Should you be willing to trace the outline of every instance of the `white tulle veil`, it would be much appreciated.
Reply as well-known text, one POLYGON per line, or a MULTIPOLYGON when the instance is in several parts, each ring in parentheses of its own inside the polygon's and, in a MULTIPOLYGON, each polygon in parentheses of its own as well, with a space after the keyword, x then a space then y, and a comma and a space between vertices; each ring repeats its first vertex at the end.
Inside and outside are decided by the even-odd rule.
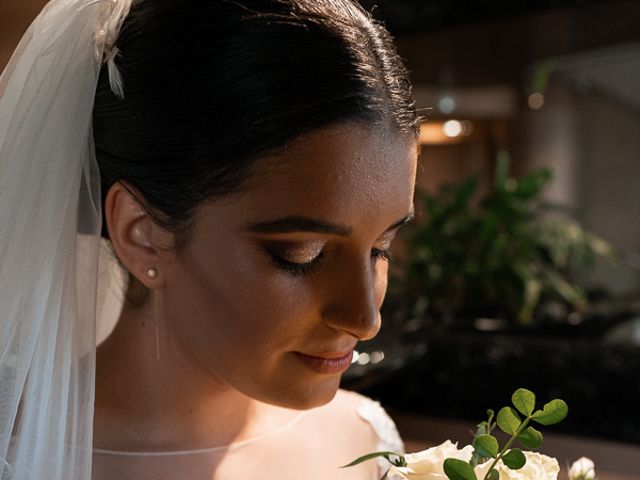
POLYGON ((118 52, 113 46, 121 25, 129 10, 131 0, 53 0, 46 6, 27 31, 0 79, 0 480, 87 480, 91 478, 95 375, 96 326, 105 307, 104 289, 112 288, 110 265, 101 265, 106 281, 99 285, 99 271, 101 218, 99 174, 94 153, 91 118, 98 75, 102 61, 108 61, 112 90, 122 97, 122 85, 114 61, 118 52))

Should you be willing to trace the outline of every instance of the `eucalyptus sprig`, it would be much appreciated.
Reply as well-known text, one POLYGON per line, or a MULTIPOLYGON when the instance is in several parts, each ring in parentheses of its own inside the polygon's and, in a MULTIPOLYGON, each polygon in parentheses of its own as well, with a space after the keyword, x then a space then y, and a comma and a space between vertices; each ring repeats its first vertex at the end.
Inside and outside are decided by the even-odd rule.
POLYGON ((532 450, 540 447, 544 439, 540 432, 528 424, 532 421, 545 426, 558 423, 564 419, 569 411, 567 405, 563 400, 557 399, 551 400, 540 410, 535 410, 535 394, 527 389, 518 388, 512 396, 512 402, 517 412, 508 405, 499 410, 495 424, 493 424, 493 411, 487 410, 489 420, 478 425, 478 431, 473 439, 474 454, 469 462, 452 458, 446 459, 444 463, 444 471, 449 480, 478 480, 473 467, 487 460, 494 459, 482 480, 498 480, 499 474, 495 467, 499 461, 511 469, 518 470, 526 464, 526 457, 520 448, 510 448, 516 439, 523 446, 532 450), (498 428, 511 437, 501 449, 496 437, 490 434, 496 423, 498 428), (525 419, 520 418, 519 412, 525 419))
MULTIPOLYGON (((526 457, 520 448, 510 448, 516 440, 524 447, 530 449, 539 448, 544 440, 542 434, 528 423, 533 422, 546 426, 558 423, 564 419, 569 411, 567 405, 563 400, 555 399, 545 404, 542 409, 535 410, 535 394, 524 388, 518 388, 511 397, 514 408, 506 406, 499 410, 496 417, 494 410, 487 410, 487 420, 478 424, 473 440, 473 453, 469 461, 452 458, 447 458, 443 465, 444 472, 449 480, 478 480, 474 467, 492 461, 482 480, 499 480, 499 471, 495 468, 499 461, 509 468, 515 470, 522 468, 526 463, 526 457), (497 438, 491 434, 496 427, 511 436, 504 446, 500 448, 497 438)), ((378 457, 383 457, 394 467, 411 467, 403 454, 389 451, 382 451, 367 454, 340 468, 350 467, 378 457)), ((387 479, 388 469, 381 480, 387 479)))
MULTIPOLYGON (((474 442, 482 435, 490 435, 493 430, 496 426, 496 422, 494 420, 495 412, 490 409, 487 412, 488 420, 484 421, 477 425, 477 429, 475 433, 473 438, 474 442)), ((483 463, 490 458, 482 456, 478 450, 474 449, 474 451, 470 463, 474 467, 479 464, 483 463)))

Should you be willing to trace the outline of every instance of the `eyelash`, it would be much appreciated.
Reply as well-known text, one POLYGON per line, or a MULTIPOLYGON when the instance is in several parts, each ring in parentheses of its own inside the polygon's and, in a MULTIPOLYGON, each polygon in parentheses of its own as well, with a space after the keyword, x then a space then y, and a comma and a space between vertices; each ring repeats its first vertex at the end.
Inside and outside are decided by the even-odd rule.
MULTIPOLYGON (((295 276, 313 273, 320 265, 324 256, 322 252, 311 261, 306 263, 300 263, 290 262, 272 253, 270 253, 277 266, 295 276)), ((378 260, 384 260, 388 262, 392 261, 392 257, 389 250, 379 249, 374 248, 372 251, 372 257, 378 260)))

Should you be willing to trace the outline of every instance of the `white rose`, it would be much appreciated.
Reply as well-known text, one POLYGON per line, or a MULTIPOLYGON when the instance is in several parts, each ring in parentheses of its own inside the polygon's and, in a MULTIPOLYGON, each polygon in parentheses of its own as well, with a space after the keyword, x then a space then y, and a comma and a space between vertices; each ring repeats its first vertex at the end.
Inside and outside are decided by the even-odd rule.
POLYGON ((447 478, 443 470, 443 464, 445 459, 450 458, 454 458, 466 461, 470 461, 473 451, 473 446, 466 446, 462 449, 457 449, 457 445, 448 440, 440 445, 420 452, 404 455, 408 467, 396 467, 392 466, 388 475, 388 479, 429 480, 446 480, 447 478))
POLYGON ((593 480, 595 477, 595 467, 593 462, 590 458, 582 457, 575 461, 572 465, 569 471, 569 480, 593 480))
MULTIPOLYGON (((556 459, 536 452, 525 451, 526 463, 521 469, 513 470, 504 465, 501 460, 496 466, 499 474, 499 480, 556 480, 560 470, 558 463, 556 459)), ((491 460, 475 467, 476 474, 479 480, 483 479, 494 460, 491 460)))

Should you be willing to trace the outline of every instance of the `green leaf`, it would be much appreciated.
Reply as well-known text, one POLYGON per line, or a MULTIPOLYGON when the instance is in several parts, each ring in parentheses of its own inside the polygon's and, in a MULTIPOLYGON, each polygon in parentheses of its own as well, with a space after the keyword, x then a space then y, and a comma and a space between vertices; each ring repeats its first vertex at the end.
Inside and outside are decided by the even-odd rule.
POLYGON ((523 415, 528 416, 532 413, 535 406, 535 394, 532 392, 524 388, 518 388, 512 396, 512 401, 517 410, 523 415))
POLYGON ((498 412, 497 419, 497 424, 500 429, 505 433, 509 435, 513 435, 517 430, 521 423, 519 416, 509 407, 504 407, 498 412))
POLYGON ((499 480, 499 472, 495 469, 491 469, 487 478, 487 480, 499 480))
POLYGON ((540 447, 543 441, 543 437, 541 433, 532 427, 529 426, 519 434, 518 439, 523 446, 530 449, 535 449, 540 447))
POLYGON ((473 442, 474 447, 481 457, 489 457, 496 458, 498 453, 498 449, 499 449, 497 440, 494 436, 486 434, 482 434, 477 437, 473 442))
POLYGON ((389 460, 389 456, 393 455, 399 457, 404 461, 404 457, 400 454, 395 452, 386 451, 374 452, 360 457, 348 464, 338 468, 344 468, 354 466, 364 462, 381 456, 385 458, 391 462, 391 460, 389 460))
POLYGON ((516 470, 522 468, 526 463, 526 458, 522 451, 517 448, 513 448, 506 453, 501 459, 506 466, 512 469, 516 470))
POLYGON ((476 191, 479 183, 479 175, 472 175, 464 180, 456 189, 454 202, 457 207, 462 207, 467 208, 469 203, 476 191))
POLYGON ((568 406, 563 400, 555 399, 544 405, 543 410, 539 410, 533 413, 532 419, 536 422, 543 425, 550 425, 558 423, 566 417, 568 413, 568 406))
POLYGON ((447 476, 449 480, 478 480, 473 468, 470 464, 464 461, 457 459, 449 458, 444 461, 444 471, 447 476))
POLYGON ((509 156, 507 151, 503 149, 498 149, 497 156, 495 165, 494 176, 494 185, 497 190, 506 190, 507 181, 509 180, 509 156))
POLYGON ((543 169, 532 173, 520 179, 516 191, 514 192, 514 196, 522 200, 527 201, 534 199, 543 189, 553 177, 551 169, 543 169))
POLYGON ((483 422, 477 425, 477 429, 474 435, 475 439, 481 435, 489 433, 488 432, 488 426, 486 422, 483 422))

